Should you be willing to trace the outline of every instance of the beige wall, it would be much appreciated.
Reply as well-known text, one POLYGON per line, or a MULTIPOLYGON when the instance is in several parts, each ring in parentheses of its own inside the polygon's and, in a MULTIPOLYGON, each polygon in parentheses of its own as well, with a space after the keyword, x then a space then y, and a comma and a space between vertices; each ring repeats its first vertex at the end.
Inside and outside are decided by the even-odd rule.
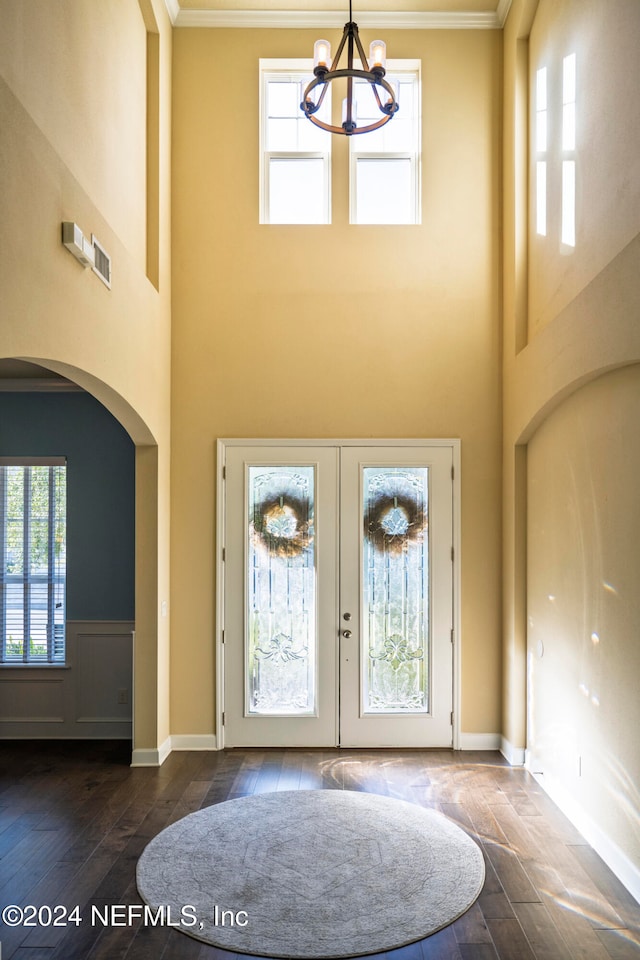
MULTIPOLYGON (((625 682, 612 692, 625 660, 632 661, 630 624, 638 621, 637 602, 625 588, 611 604, 604 580, 616 589, 628 576, 620 577, 615 559, 614 584, 603 570, 612 566, 615 541, 633 530, 638 390, 637 368, 621 369, 640 361, 640 286, 637 281, 640 252, 640 169, 637 162, 638 118, 629 93, 640 84, 640 68, 635 54, 640 27, 640 5, 632 1, 514 0, 505 29, 504 240, 503 684, 504 738, 519 753, 527 746, 533 765, 543 761, 550 781, 558 774, 567 810, 586 827, 598 825, 587 837, 620 873, 632 862, 618 856, 620 849, 634 861, 625 879, 638 890, 637 803, 624 780, 637 775, 636 761, 629 762, 637 719, 637 693, 625 682), (546 240, 537 238, 523 198, 530 162, 525 94, 538 66, 576 50, 578 58, 577 241, 573 252, 559 245, 556 195, 546 240), (590 689, 596 655, 600 671, 612 671, 604 686, 609 704, 598 708, 576 689, 582 683, 590 689), (579 747, 569 731, 559 748, 572 757, 564 774, 550 743, 550 732, 562 730, 568 716, 574 732, 589 718, 579 747), (616 767, 617 787, 606 798, 597 790, 590 800, 587 779, 612 777, 604 756, 608 753, 616 767), (584 661, 585 644, 590 644, 595 612, 604 608, 607 638, 584 661), (539 662, 532 659, 527 674, 527 643, 534 658, 540 641, 553 653, 539 662), (550 595, 562 597, 562 616, 551 615, 550 595), (577 755, 585 756, 584 776, 577 777, 577 755), (527 693, 533 706, 527 725, 527 693), (635 825, 628 810, 636 803, 635 825)), ((618 546, 633 568, 633 543, 627 538, 618 546)))
POLYGON ((139 570, 136 599, 136 747, 154 749, 169 733, 168 698, 168 619, 158 625, 158 602, 168 596, 169 525, 167 511, 169 475, 170 299, 169 184, 171 30, 162 2, 115 0, 106 5, 38 0, 25 4, 0 0, 0 181, 2 185, 2 214, 0 218, 0 357, 30 358, 72 378, 102 401, 125 426, 138 446, 138 466, 144 509, 137 510, 136 531, 139 570), (90 270, 84 270, 61 244, 61 221, 75 220, 87 236, 95 233, 112 258, 112 290, 108 290, 90 270), (150 238, 147 211, 147 32, 157 31, 159 55, 154 81, 156 197, 163 215, 150 238), (159 292, 147 277, 147 240, 156 244, 159 292), (154 565, 143 564, 140 551, 150 546, 154 565))
MULTIPOLYGON (((529 262, 529 333, 530 339, 565 308, 588 283, 637 235, 640 222, 640 179, 637 172, 640 153, 640 113, 638 109, 638 51, 640 47, 640 12, 637 0, 540 0, 530 36, 530 76, 533 83, 537 69, 546 66, 548 81, 548 199, 547 236, 539 237, 535 230, 532 192, 529 262), (562 142, 562 61, 569 53, 575 53, 577 82, 576 119, 576 245, 574 249, 560 243, 562 142)), ((531 184, 534 180, 534 148, 531 152, 531 184)), ((534 115, 532 108, 531 121, 532 146, 534 115)))
POLYGON ((217 437, 462 437, 462 731, 476 733, 500 732, 500 511, 499 240, 501 35, 496 31, 395 31, 386 36, 389 56, 423 59, 423 225, 410 227, 348 226, 346 141, 338 137, 333 142, 333 224, 326 226, 271 226, 258 224, 258 58, 297 57, 311 54, 315 34, 309 31, 197 30, 177 30, 174 42, 173 252, 174 256, 172 526, 172 733, 211 734, 214 721, 214 445, 217 437))
POLYGON ((640 366, 636 364, 602 376, 573 394, 543 423, 529 443, 528 464, 528 581, 529 739, 532 768, 563 788, 632 863, 640 868, 640 836, 638 830, 640 767, 637 733, 640 728, 640 647, 638 643, 640 560, 640 505, 637 479, 640 474, 640 366))

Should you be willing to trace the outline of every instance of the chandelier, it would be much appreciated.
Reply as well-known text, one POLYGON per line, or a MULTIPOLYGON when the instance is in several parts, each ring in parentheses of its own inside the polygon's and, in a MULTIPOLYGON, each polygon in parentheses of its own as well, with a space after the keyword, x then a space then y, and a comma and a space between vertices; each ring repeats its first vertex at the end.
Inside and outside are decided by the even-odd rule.
POLYGON ((331 53, 330 42, 326 40, 316 40, 314 47, 314 78, 306 87, 300 107, 309 120, 317 126, 332 133, 350 136, 369 132, 378 129, 391 120, 399 108, 393 86, 385 80, 386 54, 386 44, 380 40, 375 40, 370 43, 369 65, 361 43, 357 23, 353 22, 351 0, 349 4, 349 22, 345 24, 343 34, 334 59, 330 64, 331 53), (330 83, 338 78, 347 78, 347 96, 343 101, 341 127, 322 121, 317 114, 321 107, 330 83), (353 78, 368 81, 381 116, 375 121, 361 126, 357 125, 356 104, 353 95, 353 78), (337 68, 345 46, 347 44, 347 68, 337 68), (354 68, 354 49, 359 54, 361 69, 354 68), (313 99, 311 95, 315 88, 317 99, 313 99), (383 103, 379 90, 383 92, 383 103))

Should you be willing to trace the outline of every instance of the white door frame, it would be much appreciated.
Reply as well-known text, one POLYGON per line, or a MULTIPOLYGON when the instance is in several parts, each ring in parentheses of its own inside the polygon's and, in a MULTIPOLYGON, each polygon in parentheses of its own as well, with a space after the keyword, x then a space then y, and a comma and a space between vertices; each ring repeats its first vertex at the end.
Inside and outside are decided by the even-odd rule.
POLYGON ((225 501, 225 469, 227 448, 241 446, 282 446, 294 448, 304 446, 346 447, 351 446, 378 448, 383 447, 406 447, 445 446, 451 448, 453 464, 453 495, 452 540, 454 553, 453 560, 453 635, 452 639, 453 651, 453 749, 460 749, 461 633, 460 573, 461 567, 461 536, 460 513, 461 502, 460 453, 461 439, 416 439, 412 438, 376 439, 227 438, 219 438, 217 442, 216 483, 216 602, 215 635, 216 749, 224 749, 224 652, 223 635, 225 618, 224 601, 225 570, 224 555, 226 540, 225 501))

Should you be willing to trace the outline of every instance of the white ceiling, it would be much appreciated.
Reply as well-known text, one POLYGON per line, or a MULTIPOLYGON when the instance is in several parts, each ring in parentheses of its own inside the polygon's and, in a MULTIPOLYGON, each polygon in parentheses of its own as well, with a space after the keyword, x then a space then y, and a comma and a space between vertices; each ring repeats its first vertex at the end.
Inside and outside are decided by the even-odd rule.
MULTIPOLYGON (((341 28, 348 18, 349 0, 164 0, 172 21, 177 27, 268 27, 281 28, 308 27, 312 28, 329 27, 341 28)), ((352 0, 354 20, 362 27, 377 27, 391 29, 457 29, 494 29, 503 27, 511 0, 352 0)))

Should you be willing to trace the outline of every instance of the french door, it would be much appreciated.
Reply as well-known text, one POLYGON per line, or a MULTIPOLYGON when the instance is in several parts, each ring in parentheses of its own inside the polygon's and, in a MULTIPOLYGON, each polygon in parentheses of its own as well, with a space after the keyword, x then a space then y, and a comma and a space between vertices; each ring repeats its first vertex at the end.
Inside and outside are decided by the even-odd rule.
POLYGON ((222 575, 218 688, 223 700, 223 741, 225 746, 452 746, 454 619, 453 470, 456 442, 347 442, 221 441, 220 551, 222 575))

